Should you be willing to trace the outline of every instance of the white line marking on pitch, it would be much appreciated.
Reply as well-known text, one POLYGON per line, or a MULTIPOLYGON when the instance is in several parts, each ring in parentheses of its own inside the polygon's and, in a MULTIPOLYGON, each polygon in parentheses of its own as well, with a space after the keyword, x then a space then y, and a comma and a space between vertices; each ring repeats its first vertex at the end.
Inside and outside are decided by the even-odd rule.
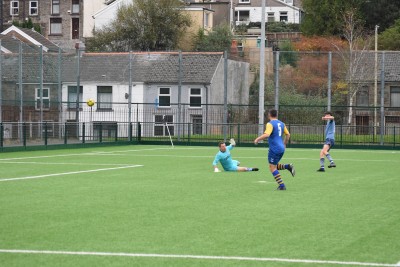
POLYGON ((321 264, 344 265, 371 266, 393 267, 397 267, 397 264, 372 263, 362 262, 350 262, 340 261, 318 260, 295 259, 275 258, 265 258, 251 257, 229 256, 217 256, 195 255, 185 255, 163 254, 154 254, 132 253, 121 253, 103 252, 63 251, 51 251, 43 250, 45 251, 35 250, 14 250, 0 249, 0 253, 8 253, 31 254, 45 254, 68 255, 76 255, 99 256, 106 256, 129 257, 138 257, 161 258, 173 258, 196 259, 219 260, 243 261, 276 262, 299 263, 321 264))
POLYGON ((127 166, 111 168, 98 169, 90 170, 79 171, 60 173, 49 174, 43 175, 33 176, 29 176, 17 178, 10 178, 0 179, 0 182, 9 181, 21 180, 32 179, 36 179, 48 177, 57 176, 67 175, 83 173, 96 172, 101 171, 105 171, 112 170, 130 168, 141 167, 144 165, 130 165, 132 166, 127 166))
POLYGON ((128 164, 115 164, 109 163, 111 164, 103 163, 105 164, 100 163, 96 164, 96 163, 91 164, 83 163, 72 163, 60 162, 56 163, 40 162, 25 162, 21 161, 15 162, 1 162, 0 160, 0 164, 26 164, 45 165, 75 165, 94 166, 132 166, 128 164))

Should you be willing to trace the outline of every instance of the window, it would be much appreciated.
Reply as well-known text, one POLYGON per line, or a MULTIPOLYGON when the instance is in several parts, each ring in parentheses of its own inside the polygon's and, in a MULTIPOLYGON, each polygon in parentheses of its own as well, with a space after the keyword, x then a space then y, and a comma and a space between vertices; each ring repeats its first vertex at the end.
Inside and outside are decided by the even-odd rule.
POLYGON ((100 109, 112 109, 112 86, 97 86, 97 108, 100 109))
POLYGON ((280 21, 286 21, 287 23, 288 19, 288 12, 284 11, 286 12, 280 12, 280 21))
POLYGON ((62 19, 60 18, 50 18, 50 34, 53 35, 61 35, 62 33, 62 19))
MULTIPOLYGON (((75 86, 68 86, 68 108, 73 109, 77 108, 76 107, 77 89, 77 87, 75 86)), ((82 104, 83 100, 82 95, 83 91, 83 87, 81 86, 80 85, 79 96, 79 108, 82 108, 82 104)))
POLYGON ((244 43, 242 41, 238 41, 237 46, 238 52, 244 52, 244 43))
POLYGON ((51 10, 52 12, 50 13, 55 14, 60 14, 60 0, 52 0, 52 10, 51 10))
POLYGON ((250 3, 250 0, 239 0, 239 3, 243 3, 248 4, 250 3))
POLYGON ((400 86, 391 86, 390 89, 390 106, 393 107, 400 107, 400 86))
POLYGON ((293 5, 293 0, 286 0, 286 3, 290 5, 293 5))
POLYGON ((367 86, 364 86, 357 92, 356 103, 357 106, 368 106, 369 104, 369 91, 367 86))
POLYGON ((168 136, 168 129, 172 137, 174 134, 173 115, 155 115, 154 120, 155 121, 154 128, 154 136, 168 136))
POLYGON ((11 1, 10 8, 10 15, 13 16, 19 15, 19 1, 11 1))
POLYGON ((171 95, 170 92, 170 88, 159 88, 159 107, 170 107, 170 99, 171 95))
POLYGON ((79 0, 72 0, 72 14, 79 14, 80 11, 79 0))
POLYGON ((248 10, 240 10, 238 11, 237 12, 237 21, 249 21, 250 13, 250 11, 248 10))
POLYGON ((202 128, 203 122, 202 115, 193 115, 192 118, 192 133, 195 135, 201 135, 203 133, 202 128))
POLYGON ((268 12, 268 16, 267 21, 270 22, 275 22, 275 13, 273 12, 268 12))
MULTIPOLYGON (((43 88, 43 92, 42 97, 43 104, 42 109, 44 109, 48 110, 50 107, 50 101, 49 88, 43 88)), ((35 106, 36 110, 40 110, 41 103, 40 98, 40 88, 36 88, 35 91, 36 91, 35 95, 36 100, 36 104, 35 106)))
POLYGON ((207 27, 205 28, 209 27, 209 13, 205 13, 204 16, 204 27, 207 27))
POLYGON ((191 88, 190 91, 190 107, 201 107, 201 102, 202 98, 201 93, 201 88, 191 88))
POLYGON ((38 1, 30 1, 29 4, 29 14, 30 16, 34 16, 38 15, 38 1))

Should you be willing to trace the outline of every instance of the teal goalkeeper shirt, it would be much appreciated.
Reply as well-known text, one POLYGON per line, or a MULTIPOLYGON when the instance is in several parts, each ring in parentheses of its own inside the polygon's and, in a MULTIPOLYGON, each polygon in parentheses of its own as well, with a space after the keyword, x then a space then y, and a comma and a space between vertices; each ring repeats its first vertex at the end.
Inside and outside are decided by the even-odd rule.
POLYGON ((220 162, 224 169, 228 169, 233 165, 234 165, 232 160, 230 150, 234 149, 232 145, 229 145, 224 153, 220 151, 217 153, 213 162, 214 167, 215 166, 220 162))

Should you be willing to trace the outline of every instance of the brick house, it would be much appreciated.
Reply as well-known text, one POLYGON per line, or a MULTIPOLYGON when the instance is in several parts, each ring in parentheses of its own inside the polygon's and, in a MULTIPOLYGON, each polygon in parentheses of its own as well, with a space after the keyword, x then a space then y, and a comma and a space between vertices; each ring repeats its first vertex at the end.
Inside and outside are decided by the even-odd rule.
POLYGON ((40 25, 42 35, 65 50, 74 49, 75 44, 77 41, 82 39, 83 25, 83 12, 82 8, 83 4, 83 0, 68 0, 64 1, 56 0, 3 0, 3 7, 2 22, 3 29, 11 26, 13 21, 23 22, 30 20, 34 23, 40 25))

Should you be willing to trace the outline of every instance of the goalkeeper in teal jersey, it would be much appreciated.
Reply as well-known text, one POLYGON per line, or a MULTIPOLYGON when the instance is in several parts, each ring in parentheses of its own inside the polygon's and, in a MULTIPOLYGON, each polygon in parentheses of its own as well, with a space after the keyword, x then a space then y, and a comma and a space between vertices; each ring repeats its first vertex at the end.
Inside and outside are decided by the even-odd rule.
POLYGON ((217 153, 213 162, 214 170, 214 172, 221 172, 218 168, 218 162, 220 162, 222 166, 225 171, 237 171, 241 172, 248 171, 256 171, 260 170, 257 168, 239 167, 240 163, 240 162, 236 160, 232 160, 230 150, 232 150, 236 144, 234 140, 235 139, 230 139, 230 145, 228 146, 223 142, 219 142, 219 152, 217 153))

